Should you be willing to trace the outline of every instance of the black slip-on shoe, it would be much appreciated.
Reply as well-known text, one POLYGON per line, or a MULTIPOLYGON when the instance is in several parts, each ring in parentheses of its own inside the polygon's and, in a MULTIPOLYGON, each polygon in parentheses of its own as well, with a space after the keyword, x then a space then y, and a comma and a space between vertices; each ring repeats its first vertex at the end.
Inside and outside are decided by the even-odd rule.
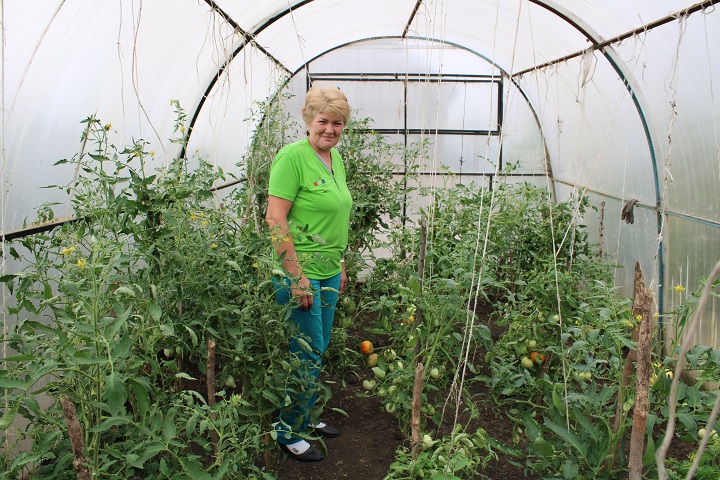
POLYGON ((326 425, 322 427, 314 427, 313 430, 315 434, 321 437, 326 438, 333 438, 337 437, 341 435, 341 432, 337 429, 326 425))
POLYGON ((297 461, 306 462, 315 462, 324 460, 324 456, 321 450, 314 446, 310 446, 310 448, 301 454, 293 452, 291 448, 283 444, 279 444, 281 449, 282 450, 289 455, 289 457, 297 461))

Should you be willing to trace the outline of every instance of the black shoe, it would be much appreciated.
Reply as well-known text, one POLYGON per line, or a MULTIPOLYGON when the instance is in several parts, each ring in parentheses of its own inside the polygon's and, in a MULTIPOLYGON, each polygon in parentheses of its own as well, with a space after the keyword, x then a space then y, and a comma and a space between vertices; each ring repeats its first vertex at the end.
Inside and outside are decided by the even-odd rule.
POLYGON ((326 438, 333 438, 337 437, 341 435, 341 432, 337 429, 326 425, 322 427, 314 427, 313 429, 315 434, 321 437, 326 438))
POLYGON ((292 451, 288 446, 283 444, 279 444, 281 449, 289 455, 289 457, 297 461, 306 462, 315 462, 324 460, 324 456, 322 452, 318 447, 312 446, 302 454, 297 454, 292 451))

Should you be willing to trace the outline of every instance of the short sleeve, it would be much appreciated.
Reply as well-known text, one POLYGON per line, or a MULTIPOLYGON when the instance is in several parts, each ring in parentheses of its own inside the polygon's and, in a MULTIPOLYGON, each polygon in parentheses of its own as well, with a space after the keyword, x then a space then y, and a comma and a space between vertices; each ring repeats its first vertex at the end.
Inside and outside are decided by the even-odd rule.
POLYGON ((281 151, 274 160, 270 170, 268 194, 277 197, 293 202, 300 188, 300 180, 296 166, 296 162, 294 162, 292 157, 285 154, 281 151))

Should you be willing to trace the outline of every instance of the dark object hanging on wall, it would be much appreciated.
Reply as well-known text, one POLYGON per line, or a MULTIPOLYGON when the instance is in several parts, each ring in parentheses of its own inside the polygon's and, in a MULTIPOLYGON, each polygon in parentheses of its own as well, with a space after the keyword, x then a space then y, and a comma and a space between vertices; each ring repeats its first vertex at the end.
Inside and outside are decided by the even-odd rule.
POLYGON ((634 199, 629 199, 623 207, 621 213, 621 219, 626 221, 629 225, 634 223, 634 207, 638 200, 634 199))

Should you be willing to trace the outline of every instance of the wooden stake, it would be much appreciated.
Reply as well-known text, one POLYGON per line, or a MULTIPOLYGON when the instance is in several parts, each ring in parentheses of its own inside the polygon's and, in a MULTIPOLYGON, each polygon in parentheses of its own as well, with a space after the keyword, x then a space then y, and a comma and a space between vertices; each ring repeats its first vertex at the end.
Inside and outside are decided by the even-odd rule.
POLYGON ((66 397, 62 397, 60 401, 65 418, 66 426, 67 426, 74 458, 73 464, 78 480, 90 480, 91 476, 88 467, 88 461, 83 452, 84 448, 84 438, 81 426, 78 419, 76 408, 70 399, 66 397))
POLYGON ((412 404, 411 430, 412 434, 412 454, 413 458, 417 458, 421 445, 421 407, 422 387, 424 376, 424 367, 422 363, 418 363, 416 368, 413 393, 412 404))
MULTIPOLYGON (((266 449, 263 454, 263 457, 266 470, 269 472, 273 470, 272 465, 272 458, 271 451, 266 449)), ((267 446, 271 443, 272 437, 270 432, 266 432, 263 436, 263 444, 267 446)))
POLYGON ((652 291, 642 284, 638 305, 641 311, 636 314, 642 316, 640 323, 637 351, 636 384, 636 394, 633 419, 633 425, 630 444, 629 475, 629 480, 642 480, 643 467, 642 460, 644 452, 646 424, 649 408, 649 383, 651 368, 651 347, 653 335, 651 310, 653 300, 652 291))
MULTIPOLYGON (((618 391, 615 413, 613 424, 613 432, 616 436, 619 432, 624 418, 623 406, 625 401, 625 392, 630 385, 632 375, 635 370, 635 363, 637 359, 637 353, 636 349, 630 349, 627 354, 623 368, 620 387, 618 391)), ((634 273, 634 298, 632 312, 633 317, 642 311, 640 304, 643 289, 645 285, 643 272, 636 261, 634 273)), ((624 435, 613 447, 613 454, 608 464, 608 470, 612 470, 618 463, 619 452, 624 451, 625 439, 624 435)), ((633 343, 637 343, 639 336, 639 325, 633 329, 631 339, 633 343)))
MULTIPOLYGON (((211 339, 207 339, 207 370, 206 379, 207 389, 208 405, 212 408, 215 404, 215 342, 211 339)), ((211 442, 213 454, 217 456, 219 439, 217 431, 214 429, 211 430, 211 442)), ((213 412, 210 415, 211 420, 214 421, 216 416, 213 412)))

